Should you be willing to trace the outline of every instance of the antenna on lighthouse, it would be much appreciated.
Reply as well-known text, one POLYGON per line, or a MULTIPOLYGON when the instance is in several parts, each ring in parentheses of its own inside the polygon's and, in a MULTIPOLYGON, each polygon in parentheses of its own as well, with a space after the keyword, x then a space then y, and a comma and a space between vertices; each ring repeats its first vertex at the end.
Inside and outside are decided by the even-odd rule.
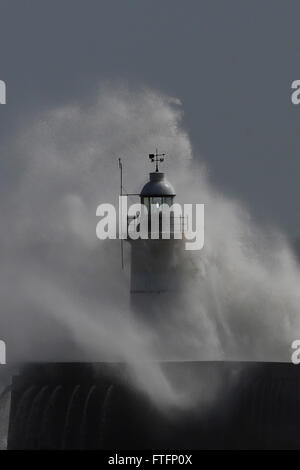
POLYGON ((158 153, 158 149, 156 149, 156 153, 154 154, 149 154, 149 157, 152 162, 155 162, 156 167, 155 172, 159 172, 159 162, 163 162, 166 155, 165 153, 158 153))

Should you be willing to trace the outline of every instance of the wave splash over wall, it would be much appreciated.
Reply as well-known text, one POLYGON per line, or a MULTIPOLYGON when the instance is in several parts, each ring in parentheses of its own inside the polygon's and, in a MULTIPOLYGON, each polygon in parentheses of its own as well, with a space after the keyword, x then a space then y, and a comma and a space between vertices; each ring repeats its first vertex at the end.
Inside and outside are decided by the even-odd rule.
MULTIPOLYGON (((299 267, 284 235, 274 228, 264 227, 254 222, 245 205, 221 193, 210 183, 204 159, 193 154, 192 145, 182 125, 182 107, 180 101, 146 89, 133 92, 122 87, 102 86, 93 104, 71 104, 48 110, 38 116, 34 122, 24 122, 17 139, 8 146, 6 158, 12 158, 14 169, 11 185, 2 187, 1 205, 3 228, 0 234, 0 245, 4 254, 0 271, 0 289, 3 308, 0 319, 0 334, 6 339, 8 360, 27 361, 109 361, 126 362, 133 385, 148 395, 159 406, 189 406, 199 400, 206 403, 219 394, 223 382, 217 378, 209 386, 192 374, 187 387, 176 373, 168 374, 159 361, 157 341, 160 353, 179 361, 190 360, 290 361, 292 341, 300 337, 299 292, 299 267), (194 253, 187 261, 193 275, 183 280, 183 293, 169 304, 168 336, 161 338, 155 331, 137 323, 130 309, 128 269, 121 272, 118 241, 99 241, 95 235, 97 205, 101 202, 117 203, 119 183, 117 160, 121 156, 124 164, 124 183, 128 192, 138 192, 151 170, 145 157, 157 147, 168 154, 164 168, 177 193, 177 202, 205 203, 205 249, 194 253)), ((129 250, 125 250, 125 264, 129 264, 129 250)))

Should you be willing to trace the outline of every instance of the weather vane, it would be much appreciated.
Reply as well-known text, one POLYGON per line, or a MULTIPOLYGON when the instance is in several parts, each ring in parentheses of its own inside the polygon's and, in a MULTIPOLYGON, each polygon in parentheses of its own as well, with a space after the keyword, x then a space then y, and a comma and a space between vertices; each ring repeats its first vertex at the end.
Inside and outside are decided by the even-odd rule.
POLYGON ((155 162, 156 168, 155 172, 159 172, 159 162, 163 162, 166 155, 165 153, 160 153, 159 155, 157 148, 155 154, 149 154, 149 157, 152 162, 155 162))

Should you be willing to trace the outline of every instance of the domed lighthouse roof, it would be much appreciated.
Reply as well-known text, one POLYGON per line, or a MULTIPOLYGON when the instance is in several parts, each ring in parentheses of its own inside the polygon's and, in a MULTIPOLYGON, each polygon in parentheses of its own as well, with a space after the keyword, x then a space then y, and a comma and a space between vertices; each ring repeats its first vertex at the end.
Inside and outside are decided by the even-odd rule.
POLYGON ((149 157, 153 163, 154 161, 156 166, 156 171, 149 174, 150 178, 148 182, 144 186, 141 191, 140 196, 143 197, 151 197, 151 196, 155 197, 174 196, 176 195, 175 191, 173 187, 167 180, 164 173, 159 171, 159 162, 164 161, 165 154, 158 154, 157 149, 155 154, 150 154, 149 157))
POLYGON ((140 194, 141 197, 147 197, 152 196, 156 197, 163 196, 174 196, 176 195, 175 191, 173 187, 167 180, 164 173, 160 172, 153 172, 149 174, 150 179, 144 186, 140 194))

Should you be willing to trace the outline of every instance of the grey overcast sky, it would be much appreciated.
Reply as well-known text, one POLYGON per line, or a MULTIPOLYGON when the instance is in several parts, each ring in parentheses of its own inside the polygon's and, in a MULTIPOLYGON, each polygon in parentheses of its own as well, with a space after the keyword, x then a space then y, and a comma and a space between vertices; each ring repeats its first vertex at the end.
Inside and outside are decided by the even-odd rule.
POLYGON ((211 179, 222 189, 246 202, 258 217, 279 224, 292 236, 300 235, 299 198, 300 152, 300 106, 291 105, 291 81, 300 78, 300 1, 294 0, 74 0, 0 0, 0 78, 7 83, 7 106, 0 106, 1 179, 13 184, 14 163, 13 156, 5 154, 5 144, 17 131, 19 122, 50 106, 91 99, 102 80, 124 81, 132 88, 145 85, 180 99, 183 105, 184 115, 183 125, 190 135, 196 155, 201 155, 209 167, 211 179))

